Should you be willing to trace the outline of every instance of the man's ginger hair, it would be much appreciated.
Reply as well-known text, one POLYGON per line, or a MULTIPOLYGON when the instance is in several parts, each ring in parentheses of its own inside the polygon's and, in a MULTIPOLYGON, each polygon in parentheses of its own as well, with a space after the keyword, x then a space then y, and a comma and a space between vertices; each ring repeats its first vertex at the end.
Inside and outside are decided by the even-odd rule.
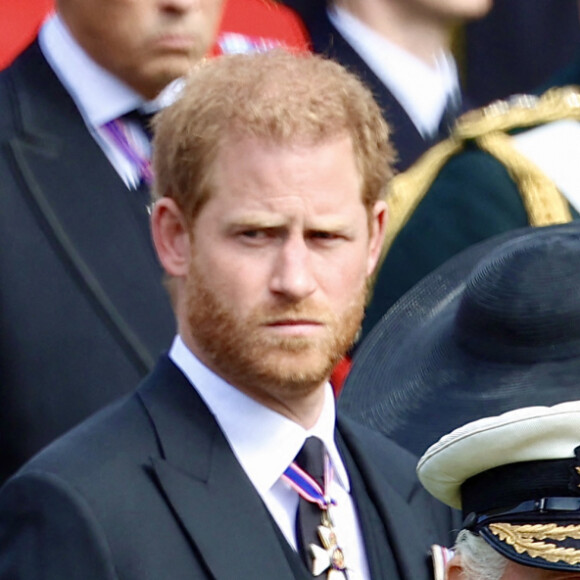
POLYGON ((153 163, 155 177, 154 198, 166 196, 173 198, 191 227, 204 204, 211 195, 216 157, 222 144, 236 139, 257 138, 283 145, 314 145, 346 135, 350 136, 360 175, 362 200, 368 212, 385 193, 385 188, 392 175, 393 150, 389 140, 389 130, 371 93, 355 76, 336 63, 316 55, 275 50, 260 54, 222 56, 204 62, 193 70, 179 99, 158 115, 154 123, 155 133, 153 163))

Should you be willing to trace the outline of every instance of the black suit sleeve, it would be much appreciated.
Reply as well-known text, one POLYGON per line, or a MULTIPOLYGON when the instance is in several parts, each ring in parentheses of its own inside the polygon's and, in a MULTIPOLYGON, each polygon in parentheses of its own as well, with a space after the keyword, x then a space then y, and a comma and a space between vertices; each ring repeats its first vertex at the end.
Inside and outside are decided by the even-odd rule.
POLYGON ((36 472, 14 477, 0 490, 0 580, 114 580, 118 578, 113 566, 108 544, 102 529, 94 517, 86 499, 59 478, 50 474, 36 472))

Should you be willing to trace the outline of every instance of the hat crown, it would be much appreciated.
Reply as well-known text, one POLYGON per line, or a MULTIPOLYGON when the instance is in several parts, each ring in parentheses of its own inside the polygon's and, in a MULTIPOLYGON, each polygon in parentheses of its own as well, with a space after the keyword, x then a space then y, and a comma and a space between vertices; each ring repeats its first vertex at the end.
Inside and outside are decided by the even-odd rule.
POLYGON ((532 239, 520 238, 499 247, 486 258, 479 262, 468 278, 457 313, 453 335, 461 346, 476 356, 499 361, 506 360, 523 363, 563 359, 580 355, 580 235, 561 234, 553 232, 546 236, 538 236, 532 239))
POLYGON ((338 401, 341 411, 379 430, 419 456, 445 433, 470 421, 529 405, 551 405, 580 398, 580 219, 568 224, 511 231, 471 247, 457 255, 421 281, 392 307, 355 353, 354 362, 338 401))

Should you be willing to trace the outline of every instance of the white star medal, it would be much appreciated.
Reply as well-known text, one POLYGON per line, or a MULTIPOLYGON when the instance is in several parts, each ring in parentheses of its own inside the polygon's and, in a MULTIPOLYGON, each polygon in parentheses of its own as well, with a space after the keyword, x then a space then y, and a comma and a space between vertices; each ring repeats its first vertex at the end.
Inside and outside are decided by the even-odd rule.
POLYGON ((345 561, 343 551, 339 546, 335 530, 330 515, 328 507, 323 513, 322 521, 322 525, 317 528, 318 534, 323 547, 313 544, 309 545, 310 552, 313 558, 312 567, 312 572, 315 577, 320 575, 327 570, 327 580, 347 580, 345 561))

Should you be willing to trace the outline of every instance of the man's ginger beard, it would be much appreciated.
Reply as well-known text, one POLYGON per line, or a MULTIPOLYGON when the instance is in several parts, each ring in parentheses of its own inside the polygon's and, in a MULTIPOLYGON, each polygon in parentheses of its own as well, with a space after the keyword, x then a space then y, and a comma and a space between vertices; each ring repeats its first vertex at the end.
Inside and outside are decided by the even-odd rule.
POLYGON ((187 286, 187 316, 193 338, 203 354, 205 363, 226 380, 241 390, 262 391, 285 397, 302 397, 312 392, 328 379, 333 368, 351 346, 360 327, 363 316, 367 288, 365 283, 345 311, 338 315, 319 305, 311 299, 292 301, 283 297, 273 298, 271 304, 259 307, 247 314, 234 311, 217 293, 212 291, 197 268, 193 259, 187 286), (325 323, 325 334, 314 337, 296 337, 277 335, 263 326, 270 321, 292 318, 314 320, 325 323))

